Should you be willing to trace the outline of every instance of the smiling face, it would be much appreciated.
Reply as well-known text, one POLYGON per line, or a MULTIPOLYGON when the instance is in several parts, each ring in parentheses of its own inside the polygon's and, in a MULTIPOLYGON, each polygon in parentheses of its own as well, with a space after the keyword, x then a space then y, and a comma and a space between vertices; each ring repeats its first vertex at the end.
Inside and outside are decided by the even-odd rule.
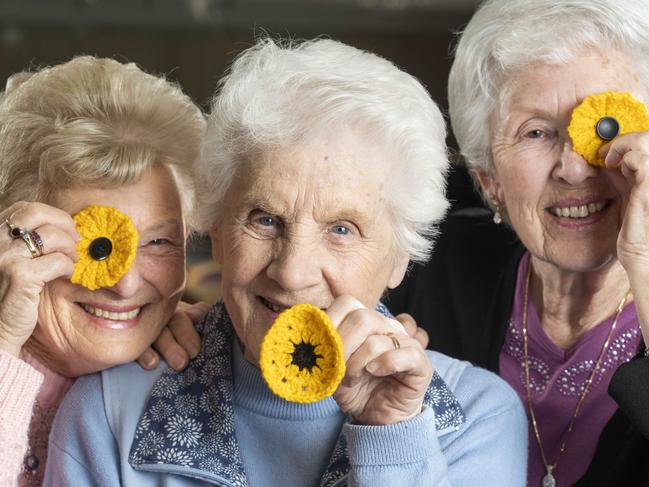
POLYGON ((310 141, 290 150, 278 150, 260 155, 243 164, 225 199, 223 213, 211 233, 214 257, 222 266, 222 284, 224 300, 239 338, 244 343, 246 359, 257 364, 261 340, 279 313, 287 307, 300 303, 311 303, 325 310, 339 295, 350 294, 368 307, 374 307, 387 286, 396 286, 403 277, 409 259, 395 256, 392 234, 392 222, 386 207, 386 191, 390 190, 386 177, 389 163, 382 151, 356 131, 350 130, 321 139, 310 141))
POLYGON ((29 345, 47 355, 59 370, 69 375, 79 375, 134 360, 152 343, 173 313, 184 286, 185 274, 185 228, 178 188, 170 171, 162 166, 148 173, 135 183, 112 189, 78 187, 59 192, 51 203, 73 215, 91 204, 113 207, 130 216, 139 234, 137 253, 131 268, 114 286, 91 291, 83 287, 71 284, 69 279, 60 278, 46 285, 41 295, 39 310, 39 321, 29 345))
POLYGON ((593 51, 577 57, 566 66, 535 65, 524 69, 510 81, 507 101, 496 115, 491 142, 495 169, 493 173, 479 175, 485 194, 505 206, 510 223, 526 247, 534 256, 563 270, 582 272, 598 269, 614 261, 617 237, 625 207, 623 195, 625 184, 619 172, 591 166, 580 156, 573 152, 567 129, 572 111, 586 96, 607 91, 630 91, 638 97, 644 94, 632 65, 620 53, 610 54, 605 58, 593 51))

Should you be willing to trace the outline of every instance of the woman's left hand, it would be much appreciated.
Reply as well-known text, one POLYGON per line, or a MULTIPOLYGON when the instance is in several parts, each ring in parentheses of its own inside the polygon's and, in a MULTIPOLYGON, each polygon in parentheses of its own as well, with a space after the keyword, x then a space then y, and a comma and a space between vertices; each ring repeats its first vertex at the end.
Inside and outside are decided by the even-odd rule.
POLYGON ((201 340, 194 326, 199 322, 211 307, 207 303, 201 302, 191 304, 180 301, 168 324, 164 327, 154 344, 143 353, 138 360, 142 368, 149 370, 154 368, 158 365, 160 357, 154 348, 160 353, 168 364, 177 371, 184 369, 188 364, 190 359, 194 358, 199 354, 201 347, 201 340))
POLYGON ((636 132, 620 136, 603 148, 602 153, 606 155, 605 160, 607 167, 619 167, 620 171, 611 172, 609 176, 620 190, 627 201, 617 242, 617 257, 626 272, 631 288, 645 344, 649 346, 649 287, 646 282, 649 277, 649 132, 636 132))
POLYGON ((609 144, 603 147, 600 153, 605 157, 606 166, 610 168, 619 168, 623 179, 613 173, 609 174, 627 200, 624 215, 620 215, 622 219, 617 245, 617 251, 618 259, 628 273, 640 273, 644 276, 649 275, 649 132, 636 132, 623 135, 617 138, 609 144))
POLYGON ((403 327, 395 320, 387 318, 376 311, 367 308, 351 296, 341 296, 334 301, 327 311, 342 339, 346 362, 346 372, 345 377, 333 396, 344 413, 351 416, 358 424, 385 425, 407 420, 421 413, 425 393, 432 378, 433 368, 423 348, 418 340, 409 336, 403 327))

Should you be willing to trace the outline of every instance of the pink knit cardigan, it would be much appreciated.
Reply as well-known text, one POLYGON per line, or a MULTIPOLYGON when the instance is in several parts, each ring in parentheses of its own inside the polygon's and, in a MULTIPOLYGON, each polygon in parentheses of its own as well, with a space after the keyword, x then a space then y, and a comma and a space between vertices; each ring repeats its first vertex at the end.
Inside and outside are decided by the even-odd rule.
POLYGON ((0 456, 0 487, 29 486, 37 486, 41 484, 47 453, 47 441, 54 414, 65 394, 73 383, 73 379, 63 377, 48 369, 28 354, 24 354, 20 359, 0 350, 0 444, 2 452, 0 456))

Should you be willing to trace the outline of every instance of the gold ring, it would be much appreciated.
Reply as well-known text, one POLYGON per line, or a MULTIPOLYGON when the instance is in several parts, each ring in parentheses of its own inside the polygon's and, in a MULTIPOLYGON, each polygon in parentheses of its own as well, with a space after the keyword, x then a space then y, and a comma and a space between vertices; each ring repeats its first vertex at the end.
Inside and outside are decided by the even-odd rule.
POLYGON ((28 233, 32 241, 37 249, 39 253, 39 256, 44 254, 44 244, 42 238, 39 233, 35 230, 32 231, 28 233))
POLYGON ((33 258, 41 256, 42 254, 35 242, 33 240, 29 232, 24 232, 20 236, 27 246, 33 258))
POLYGON ((395 335, 394 333, 389 333, 386 335, 390 338, 395 349, 397 349, 397 350, 401 348, 400 343, 398 339, 395 335))

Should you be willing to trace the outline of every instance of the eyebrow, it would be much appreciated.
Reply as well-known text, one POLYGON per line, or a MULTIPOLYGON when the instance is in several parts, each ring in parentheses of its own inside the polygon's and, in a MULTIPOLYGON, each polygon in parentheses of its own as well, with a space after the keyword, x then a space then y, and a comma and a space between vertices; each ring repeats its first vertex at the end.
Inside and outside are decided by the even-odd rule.
MULTIPOLYGON (((242 208, 249 209, 256 209, 262 212, 272 215, 282 217, 282 212, 265 197, 256 197, 256 195, 247 195, 242 200, 242 208)), ((333 219, 330 214, 326 220, 331 222, 343 220, 346 221, 350 221, 359 224, 366 224, 370 223, 374 220, 368 217, 368 215, 356 208, 345 207, 341 208, 335 213, 333 219)))
POLYGON ((257 209, 263 212, 275 215, 280 213, 278 208, 274 206, 265 198, 260 198, 253 194, 247 195, 242 199, 241 207, 246 208, 252 208, 257 209))
POLYGON ((171 218, 164 220, 153 225, 145 227, 140 233, 150 232, 155 233, 159 231, 168 229, 168 228, 172 227, 179 232, 183 231, 182 230, 182 221, 175 218, 171 218))

